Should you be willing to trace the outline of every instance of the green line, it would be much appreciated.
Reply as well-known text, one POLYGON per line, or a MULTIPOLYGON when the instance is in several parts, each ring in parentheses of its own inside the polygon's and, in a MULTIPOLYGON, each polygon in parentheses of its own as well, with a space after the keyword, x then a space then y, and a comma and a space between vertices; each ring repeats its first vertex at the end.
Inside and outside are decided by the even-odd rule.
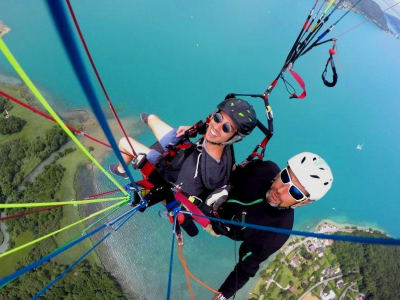
POLYGON ((14 203, 0 204, 0 208, 17 208, 36 207, 48 206, 69 205, 81 205, 95 203, 107 202, 111 201, 115 201, 119 200, 126 199, 126 197, 117 197, 113 198, 109 198, 95 199, 88 200, 68 201, 53 202, 31 203, 14 203))
POLYGON ((57 114, 51 107, 24 71, 10 51, 0 36, 0 49, 3 53, 9 62, 34 95, 48 112, 56 121, 58 124, 75 143, 82 152, 102 171, 111 182, 119 188, 124 195, 128 195, 127 191, 121 186, 115 178, 100 165, 97 161, 67 127, 57 114))
POLYGON ((255 204, 260 203, 264 201, 264 199, 259 199, 249 203, 244 203, 237 200, 235 200, 232 199, 227 201, 229 203, 235 203, 245 206, 250 206, 255 204))
POLYGON ((326 9, 324 10, 324 14, 326 14, 332 6, 334 4, 335 0, 331 0, 328 5, 326 9))
MULTIPOLYGON (((64 243, 64 244, 53 251, 49 254, 49 255, 57 251, 73 241, 81 236, 88 230, 100 222, 107 217, 111 215, 118 210, 122 208, 125 204, 129 202, 129 200, 123 202, 105 215, 97 220, 93 223, 87 227, 68 241, 64 243)), ((0 285, 0 290, 12 282, 18 278, 14 278, 14 279, 7 282, 1 286, 0 285)))
POLYGON ((0 258, 1 258, 12 253, 14 253, 29 246, 33 245, 41 241, 59 233, 65 230, 84 222, 85 221, 102 213, 122 204, 122 203, 127 201, 129 199, 125 199, 125 200, 115 204, 96 212, 78 221, 64 227, 46 235, 34 240, 20 246, 12 249, 1 254, 0 253, 0 258))
POLYGON ((248 257, 253 254, 251 253, 253 252, 250 252, 246 253, 246 255, 240 260, 243 261, 248 257))
POLYGON ((56 251, 61 248, 70 243, 81 236, 87 231, 96 225, 100 222, 114 213, 120 209, 130 201, 128 200, 121 203, 121 204, 113 209, 102 217, 98 219, 94 222, 88 226, 65 243, 61 246, 54 250, 52 253, 56 251))

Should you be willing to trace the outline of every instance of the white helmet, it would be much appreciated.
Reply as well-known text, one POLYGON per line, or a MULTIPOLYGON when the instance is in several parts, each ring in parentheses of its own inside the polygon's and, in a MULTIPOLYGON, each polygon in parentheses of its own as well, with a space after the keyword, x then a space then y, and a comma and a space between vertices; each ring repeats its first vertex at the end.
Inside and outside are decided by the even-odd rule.
POLYGON ((306 190, 310 195, 310 200, 315 201, 320 199, 328 192, 332 185, 333 180, 333 176, 330 168, 326 162, 318 155, 313 153, 307 152, 303 152, 294 156, 288 160, 288 165, 296 176, 300 183, 306 190))

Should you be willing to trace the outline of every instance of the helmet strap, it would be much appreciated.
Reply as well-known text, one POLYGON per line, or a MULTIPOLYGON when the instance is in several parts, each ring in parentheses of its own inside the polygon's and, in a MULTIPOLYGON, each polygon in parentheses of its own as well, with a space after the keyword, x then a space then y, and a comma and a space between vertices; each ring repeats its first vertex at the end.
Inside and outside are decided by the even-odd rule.
POLYGON ((220 146, 224 146, 227 144, 223 143, 218 143, 210 141, 207 139, 205 139, 206 142, 213 145, 220 146))

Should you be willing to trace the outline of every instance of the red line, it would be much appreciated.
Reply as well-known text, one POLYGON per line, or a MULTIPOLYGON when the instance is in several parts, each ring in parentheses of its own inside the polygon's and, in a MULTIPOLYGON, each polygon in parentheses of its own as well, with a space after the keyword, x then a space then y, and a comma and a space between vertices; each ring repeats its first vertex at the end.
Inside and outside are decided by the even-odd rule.
MULTIPOLYGON (((16 103, 40 115, 54 122, 57 122, 54 118, 47 114, 23 102, 9 95, 3 91, 0 91, 0 94, 11 100, 16 103)), ((65 124, 70 130, 85 137, 89 139, 105 146, 109 148, 111 148, 112 147, 108 144, 83 132, 78 129, 71 126, 67 124, 65 124)), ((127 155, 132 156, 132 155, 126 152, 122 151, 120 152, 123 153, 127 155)))
POLYGON ((118 117, 107 92, 104 85, 98 72, 89 50, 82 33, 76 17, 75 16, 74 12, 69 0, 66 0, 70 13, 76 28, 81 41, 84 47, 86 53, 88 57, 96 76, 101 87, 106 98, 110 108, 120 127, 131 148, 132 152, 133 156, 136 156, 136 153, 133 148, 126 132, 124 129, 120 120, 118 117))
POLYGON ((114 190, 113 190, 105 192, 99 194, 95 194, 87 197, 82 200, 85 200, 91 199, 106 195, 111 194, 118 192, 120 192, 120 190, 118 189, 114 190))
MULTIPOLYGON (((41 212, 46 211, 64 206, 65 205, 56 205, 58 206, 54 206, 43 208, 37 209, 26 212, 13 215, 0 218, 0 221, 4 221, 22 217, 28 215, 41 212)), ((113 190, 105 192, 99 194, 95 194, 87 197, 81 200, 86 200, 95 198, 106 195, 118 192, 119 191, 121 190, 117 189, 115 190, 113 190)))
POLYGON ((55 206, 44 208, 38 209, 26 212, 14 215, 4 217, 0 218, 0 221, 3 221, 18 218, 28 215, 40 212, 46 211, 63 206, 64 205, 57 205, 59 206, 55 206))

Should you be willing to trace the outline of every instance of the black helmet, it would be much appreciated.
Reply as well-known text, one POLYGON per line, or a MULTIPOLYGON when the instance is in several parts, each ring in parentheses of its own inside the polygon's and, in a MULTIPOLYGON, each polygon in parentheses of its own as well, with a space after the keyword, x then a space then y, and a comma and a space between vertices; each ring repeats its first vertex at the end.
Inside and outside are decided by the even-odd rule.
POLYGON ((257 119, 255 111, 253 107, 246 101, 241 99, 235 98, 228 98, 221 102, 217 107, 221 111, 226 112, 233 121, 238 130, 239 136, 243 137, 250 134, 252 130, 256 127, 257 119))

